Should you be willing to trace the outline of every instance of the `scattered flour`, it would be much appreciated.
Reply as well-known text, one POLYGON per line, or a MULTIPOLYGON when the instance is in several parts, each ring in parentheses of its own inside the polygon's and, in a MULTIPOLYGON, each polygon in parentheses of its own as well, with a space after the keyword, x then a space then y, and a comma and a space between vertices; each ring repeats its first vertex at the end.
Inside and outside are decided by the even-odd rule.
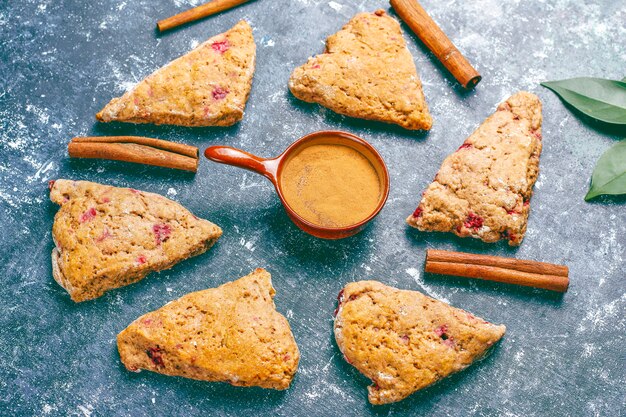
POLYGON ((261 187, 265 185, 265 183, 260 181, 256 182, 252 181, 249 182, 247 179, 247 173, 244 173, 242 179, 242 180, 239 186, 240 190, 246 190, 252 188, 261 187))
POLYGON ((93 410, 93 406, 90 404, 85 405, 87 406, 79 405, 78 408, 82 413, 84 417, 91 417, 93 410))
POLYGON ((583 350, 582 357, 585 358, 591 358, 593 355, 597 350, 597 348, 594 344, 590 343, 586 343, 584 344, 583 345, 583 350))
POLYGON ((240 245, 244 247, 252 252, 254 252, 256 248, 254 245, 256 241, 256 239, 252 239, 248 241, 246 241, 243 237, 241 238, 240 239, 240 245))
POLYGON ((412 277, 418 286, 427 294, 432 297, 449 304, 450 302, 448 299, 434 291, 431 287, 424 283, 419 270, 415 268, 409 268, 404 271, 412 277))
POLYGON ((44 124, 48 124, 49 118, 48 109, 46 108, 43 109, 34 105, 30 104, 26 104, 26 111, 30 112, 36 115, 40 123, 44 124))
POLYGON ((201 2, 201 0, 173 0, 174 3, 176 7, 193 7, 198 6, 201 2))
POLYGON ((587 314, 581 321, 577 329, 578 334, 591 330, 595 330, 599 328, 602 328, 612 323, 619 318, 623 319, 624 312, 626 311, 626 293, 621 295, 621 297, 605 304, 597 305, 587 313, 587 314))
POLYGON ((343 5, 338 3, 334 1, 330 1, 328 4, 331 8, 338 12, 339 11, 343 8, 343 5))

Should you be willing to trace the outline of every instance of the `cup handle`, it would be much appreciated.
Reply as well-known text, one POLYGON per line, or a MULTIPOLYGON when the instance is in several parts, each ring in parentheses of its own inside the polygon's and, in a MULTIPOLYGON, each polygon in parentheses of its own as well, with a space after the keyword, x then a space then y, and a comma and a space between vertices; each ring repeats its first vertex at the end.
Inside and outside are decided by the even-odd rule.
POLYGON ((263 175, 275 183, 279 159, 265 159, 238 149, 226 146, 211 146, 206 149, 204 154, 207 159, 220 163, 234 166, 246 169, 263 175))

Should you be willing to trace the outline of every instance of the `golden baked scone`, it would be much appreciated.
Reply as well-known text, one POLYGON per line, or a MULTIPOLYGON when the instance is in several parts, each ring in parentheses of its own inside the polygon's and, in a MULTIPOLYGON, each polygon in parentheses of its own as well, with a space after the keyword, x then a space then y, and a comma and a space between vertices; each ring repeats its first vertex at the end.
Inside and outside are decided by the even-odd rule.
POLYGON ((241 120, 251 87, 255 64, 256 49, 251 28, 247 22, 241 21, 228 31, 211 38, 188 53, 154 72, 121 97, 112 99, 96 116, 99 121, 106 122, 115 121, 137 123, 170 124, 184 126, 229 126, 241 120))
POLYGON ((407 129, 416 130, 420 129, 427 130, 431 128, 432 120, 426 104, 420 80, 411 54, 407 48, 398 21, 388 16, 382 9, 372 13, 360 13, 355 16, 338 32, 328 38, 326 42, 326 51, 322 54, 311 58, 302 66, 294 70, 289 81, 289 87, 294 96, 304 101, 318 103, 338 113, 353 117, 397 124, 407 129))
POLYGON ((52 270, 54 278, 69 294, 74 301, 78 302, 97 298, 107 291, 139 281, 151 272, 166 269, 185 259, 202 253, 212 246, 222 233, 221 229, 213 223, 196 217, 181 205, 160 195, 127 188, 121 188, 84 181, 75 181, 60 179, 51 184, 50 199, 61 207, 55 216, 52 235, 56 247, 52 250, 52 270))
POLYGON ((467 312, 426 296, 416 291, 400 290, 375 281, 361 281, 347 284, 339 295, 334 327, 336 342, 345 359, 373 382, 368 388, 368 397, 371 404, 385 404, 399 401, 455 372, 462 370, 484 355, 488 349, 505 334, 505 326, 491 324, 467 312))
POLYGON ((539 174, 539 159, 542 148, 541 138, 542 112, 541 102, 536 95, 526 92, 519 92, 509 98, 469 136, 456 152, 446 158, 435 178, 423 194, 422 200, 413 214, 407 218, 407 223, 423 231, 433 231, 452 232, 461 237, 471 236, 489 243, 507 238, 509 245, 516 246, 520 244, 526 231, 533 186, 539 174))
POLYGON ((180 376, 200 380, 225 382, 238 386, 256 386, 281 390, 288 388, 296 372, 299 360, 299 351, 286 318, 276 311, 273 299, 275 293, 269 273, 263 269, 257 269, 249 275, 216 288, 191 293, 137 319, 118 335, 117 341, 121 360, 128 370, 136 371, 144 369, 172 376, 180 376))

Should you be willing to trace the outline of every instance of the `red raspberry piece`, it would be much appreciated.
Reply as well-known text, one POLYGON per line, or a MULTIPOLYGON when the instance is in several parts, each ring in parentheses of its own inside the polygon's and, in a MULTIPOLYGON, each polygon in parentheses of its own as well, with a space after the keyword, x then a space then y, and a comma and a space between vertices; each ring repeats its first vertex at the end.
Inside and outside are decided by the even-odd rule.
POLYGON ((453 337, 447 334, 448 330, 447 325, 442 325, 435 329, 435 334, 440 337, 444 344, 449 347, 454 348, 455 344, 454 339, 453 337))
POLYGON ((483 219, 479 216, 471 212, 470 212, 467 217, 465 223, 464 221, 464 225, 466 228, 470 228, 475 230, 480 229, 483 225, 483 219))
POLYGON ((512 231, 506 230, 503 233, 502 231, 502 235, 505 239, 512 240, 516 240, 516 234, 511 232, 512 231))
POLYGON ((343 302, 343 298, 344 290, 343 287, 338 294, 337 298, 338 302, 338 305, 334 312, 334 317, 336 317, 343 302))
POLYGON ((169 225, 165 224, 155 224, 153 227, 153 232, 155 235, 156 244, 159 245, 163 242, 167 240, 171 234, 171 229, 169 225))
POLYGON ((55 180, 49 180, 48 182, 48 186, 49 190, 52 190, 53 186, 54 186, 55 180))
POLYGON ((79 219, 80 223, 84 223, 91 220, 95 218, 97 214, 96 210, 92 207, 86 211, 81 215, 79 219))
POLYGON ((160 367, 164 367, 164 363, 163 358, 162 351, 160 347, 156 346, 157 347, 152 347, 147 350, 146 349, 146 353, 151 360, 154 364, 155 366, 160 367))
POLYGON ((222 54, 228 50, 230 46, 228 40, 223 40, 225 41, 217 41, 211 44, 212 49, 217 52, 221 54, 222 54))
POLYGON ((224 88, 219 86, 213 90, 212 95, 215 100, 221 100, 225 98, 229 92, 228 88, 224 88))
MULTIPOLYGON (((436 335, 443 338, 446 334, 448 330, 447 325, 444 324, 435 329, 435 333, 438 334, 436 335)), ((447 339, 447 336, 446 337, 447 339)))
POLYGON ((95 239, 98 243, 103 241, 108 238, 112 236, 112 235, 108 229, 109 228, 105 228, 100 236, 99 236, 95 239))
POLYGON ((413 214, 413 217, 418 218, 422 215, 423 211, 424 210, 420 207, 417 207, 413 214))
POLYGON ((141 264, 139 265, 146 263, 147 261, 147 259, 145 255, 141 255, 136 258, 136 263, 141 264))
POLYGON ((473 146, 472 144, 468 143, 463 143, 458 149, 458 150, 472 148, 473 146))

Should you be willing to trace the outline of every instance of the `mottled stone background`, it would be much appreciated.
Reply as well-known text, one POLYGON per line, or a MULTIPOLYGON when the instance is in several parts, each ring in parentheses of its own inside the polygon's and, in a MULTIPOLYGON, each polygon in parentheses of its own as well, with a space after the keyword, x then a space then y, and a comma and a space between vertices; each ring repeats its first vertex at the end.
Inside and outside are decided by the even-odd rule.
POLYGON ((523 416, 613 416, 625 414, 626 199, 602 198, 589 204, 583 201, 595 162, 603 152, 626 133, 582 121, 538 82, 581 75, 620 79, 626 76, 626 3, 622 0, 499 0, 455 1, 423 0, 423 4, 485 77, 474 92, 463 93, 404 27, 434 119, 434 128, 426 134, 341 117, 321 108, 296 101, 287 90, 289 71, 323 49, 323 41, 357 12, 389 7, 385 1, 260 0, 160 37, 154 29, 157 20, 197 4, 200 0, 0 0, 0 214, 1 218, 0 415, 114 416, 201 415, 365 416, 372 415, 523 416), (392 179, 390 199, 379 217, 359 236, 336 242, 318 240, 300 232, 288 219, 267 180, 251 173, 202 160, 197 175, 113 162, 69 161, 65 145, 76 135, 136 134, 186 142, 201 147, 223 143, 265 156, 275 156, 295 139, 314 130, 344 129, 368 139, 386 158, 392 179), (188 292, 212 287, 244 275, 259 266, 272 272, 278 310, 288 317, 303 355, 293 386, 284 393, 125 371, 118 358, 114 337, 134 318, 188 292), (51 225, 57 208, 48 199, 47 181, 56 178, 84 179, 163 193, 223 227, 225 235, 210 252, 91 302, 74 304, 51 277, 51 225), (395 405, 372 407, 366 401, 367 380, 343 361, 331 334, 335 295, 347 281, 373 278, 392 285, 421 291, 508 327, 506 337, 488 358, 462 373, 395 405), (521 89, 538 93, 544 104, 544 149, 526 238, 519 249, 415 231, 403 223, 446 155, 456 149, 501 100, 521 89), (104 125, 95 123, 94 114, 106 103, 158 67, 243 18, 251 22, 258 47, 257 69, 244 121, 231 128, 190 129, 175 127, 104 125), (571 289, 562 297, 536 290, 422 274, 426 247, 521 257, 569 265, 571 273, 571 289))

